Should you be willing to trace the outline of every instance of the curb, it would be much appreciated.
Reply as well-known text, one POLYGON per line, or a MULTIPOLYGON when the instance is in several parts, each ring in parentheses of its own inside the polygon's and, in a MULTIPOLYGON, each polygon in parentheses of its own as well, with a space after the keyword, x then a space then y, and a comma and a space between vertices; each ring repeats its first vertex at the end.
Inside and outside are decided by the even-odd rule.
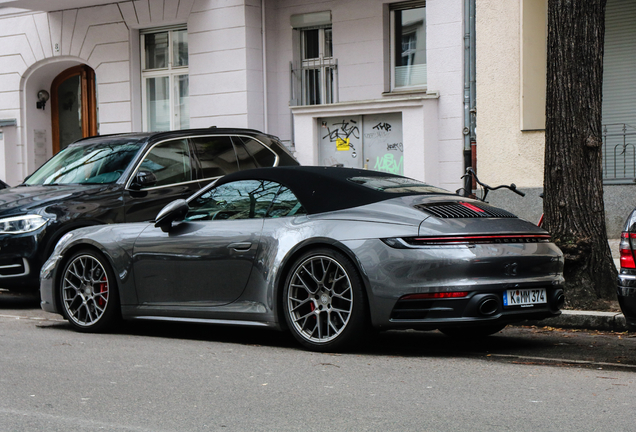
POLYGON ((626 325, 626 321, 622 313, 612 312, 578 311, 580 310, 562 310, 562 314, 559 316, 538 321, 527 321, 522 324, 527 325, 547 326, 561 328, 569 328, 591 330, 597 330, 617 332, 625 332, 629 330, 626 325))

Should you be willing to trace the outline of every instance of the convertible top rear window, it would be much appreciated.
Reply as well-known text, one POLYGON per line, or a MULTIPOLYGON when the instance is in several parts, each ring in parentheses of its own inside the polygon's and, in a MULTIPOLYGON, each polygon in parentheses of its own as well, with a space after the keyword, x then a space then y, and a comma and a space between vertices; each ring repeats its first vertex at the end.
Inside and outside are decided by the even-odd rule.
POLYGON ((309 215, 357 207, 403 196, 430 194, 438 194, 451 195, 448 191, 434 187, 416 180, 386 173, 352 168, 307 166, 260 168, 237 172, 224 176, 216 182, 216 186, 238 180, 266 180, 273 181, 287 187, 295 196, 309 215))
POLYGON ((451 192, 429 185, 420 181, 408 178, 391 176, 381 177, 353 177, 348 179, 349 181, 372 189, 378 191, 389 193, 438 193, 447 194, 451 192))

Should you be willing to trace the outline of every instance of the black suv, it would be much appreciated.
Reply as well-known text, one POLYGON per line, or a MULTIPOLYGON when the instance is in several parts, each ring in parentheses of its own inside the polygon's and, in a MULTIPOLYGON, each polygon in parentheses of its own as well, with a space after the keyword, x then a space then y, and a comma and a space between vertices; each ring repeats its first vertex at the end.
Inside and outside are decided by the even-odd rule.
POLYGON ((91 137, 73 143, 53 157, 18 186, 0 190, 0 288, 16 292, 37 292, 40 268, 62 236, 73 229, 92 225, 153 220, 159 210, 173 200, 188 197, 203 186, 222 175, 250 168, 299 164, 277 138, 255 130, 210 128, 151 133, 136 133, 91 137))
POLYGON ((617 295, 621 309, 625 318, 628 329, 632 331, 636 331, 636 208, 627 219, 622 232, 619 248, 620 252, 620 269, 618 277, 617 295))

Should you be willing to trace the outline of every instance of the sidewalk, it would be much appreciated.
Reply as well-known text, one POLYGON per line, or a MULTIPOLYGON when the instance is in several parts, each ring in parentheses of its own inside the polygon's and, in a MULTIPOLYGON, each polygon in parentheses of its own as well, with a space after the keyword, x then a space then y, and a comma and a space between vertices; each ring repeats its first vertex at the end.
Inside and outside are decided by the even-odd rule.
MULTIPOLYGON (((570 328, 622 332, 628 331, 623 313, 611 312, 588 311, 570 310, 563 310, 561 316, 538 321, 527 321, 523 324, 531 323, 532 325, 556 327, 561 328, 570 328)), ((620 239, 610 239, 609 243, 614 260, 615 265, 620 269, 619 248, 620 239)))
POLYGON ((572 310, 563 310, 560 316, 539 321, 524 321, 522 325, 529 325, 545 326, 561 328, 571 328, 589 330, 597 330, 619 332, 623 332, 628 331, 625 319, 622 313, 612 312, 586 311, 572 310))

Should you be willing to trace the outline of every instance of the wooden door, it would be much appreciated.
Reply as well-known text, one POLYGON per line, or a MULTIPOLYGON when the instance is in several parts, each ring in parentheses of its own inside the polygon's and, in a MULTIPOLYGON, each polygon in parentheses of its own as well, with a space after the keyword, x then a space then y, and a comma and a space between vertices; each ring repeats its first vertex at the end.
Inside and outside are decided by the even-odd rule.
POLYGON ((88 65, 78 65, 62 72, 54 79, 51 88, 53 155, 76 140, 85 137, 97 135, 96 95, 95 90, 95 73, 88 65))

